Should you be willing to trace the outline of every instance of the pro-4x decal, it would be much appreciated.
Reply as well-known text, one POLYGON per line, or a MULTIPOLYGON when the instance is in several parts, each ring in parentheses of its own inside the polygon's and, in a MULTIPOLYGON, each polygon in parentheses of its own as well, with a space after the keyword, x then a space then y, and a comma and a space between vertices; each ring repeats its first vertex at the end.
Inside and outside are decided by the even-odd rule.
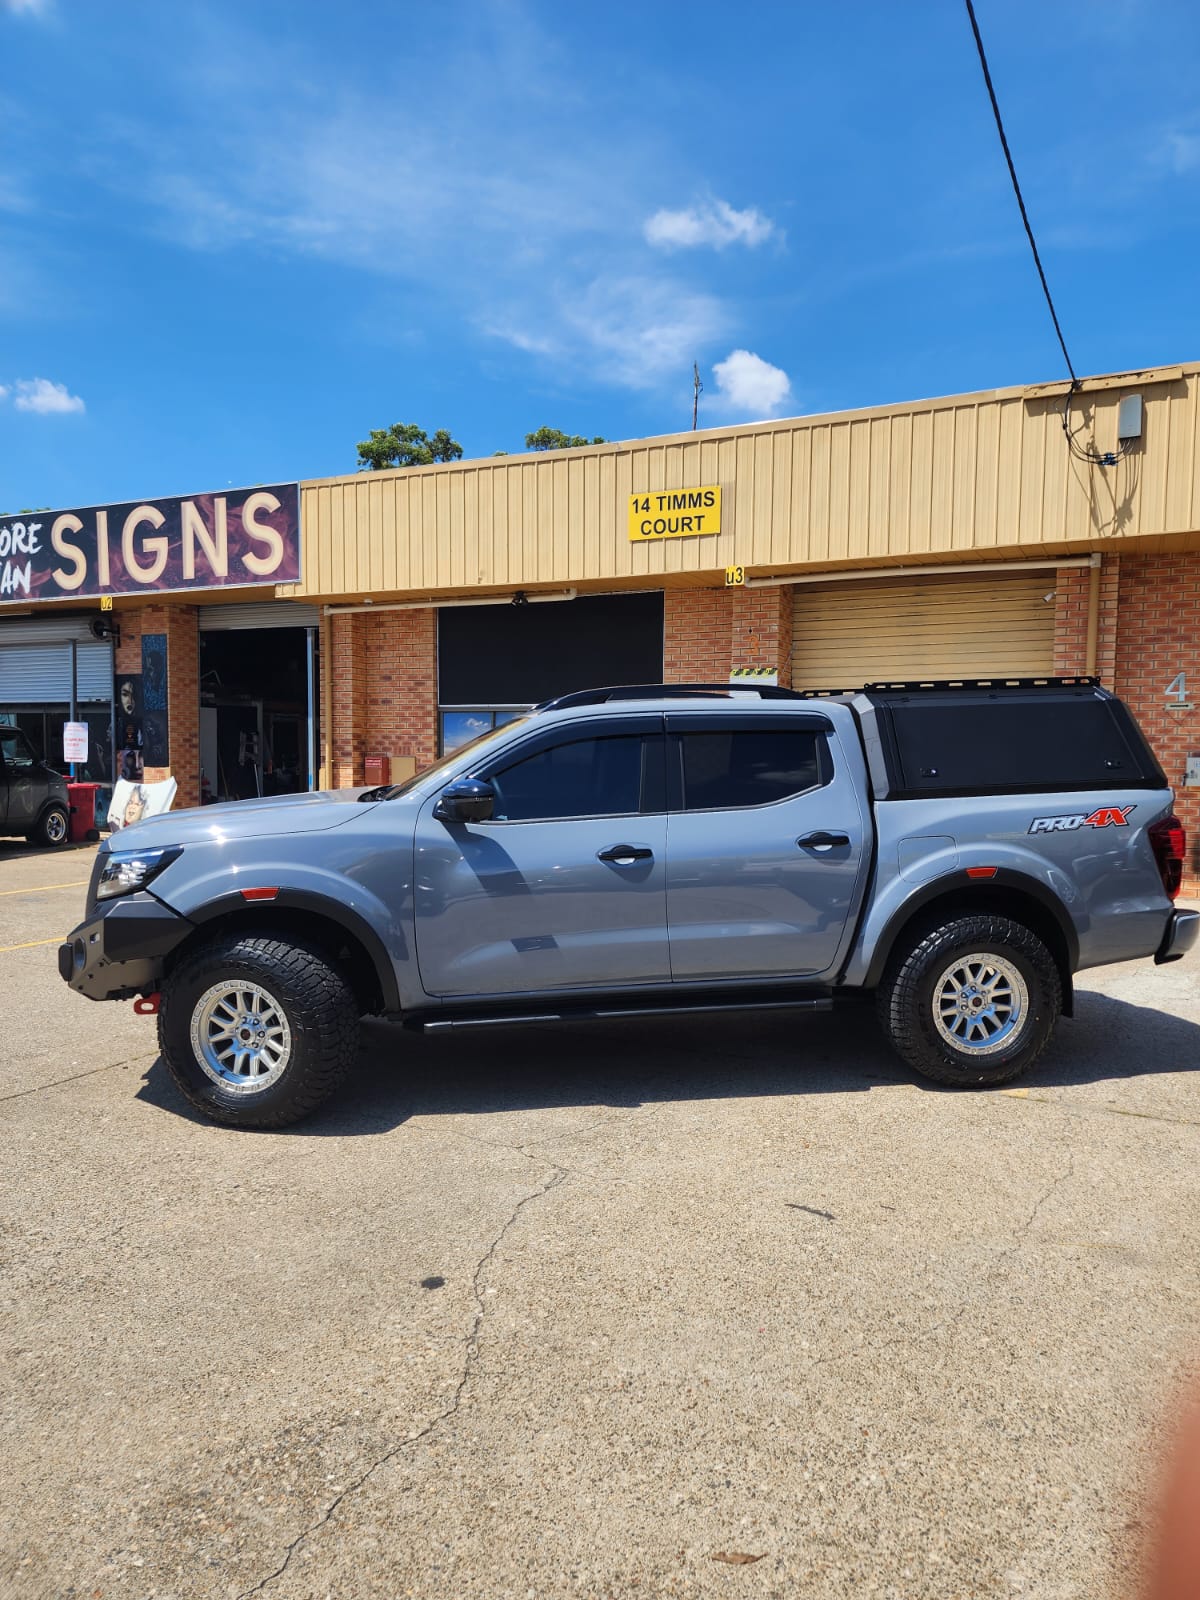
POLYGON ((1129 817, 1136 806, 1130 805, 1125 807, 1107 806, 1100 807, 1088 813, 1082 812, 1035 818, 1028 829, 1029 834, 1039 834, 1063 831, 1074 831, 1082 827, 1102 828, 1127 826, 1129 817))

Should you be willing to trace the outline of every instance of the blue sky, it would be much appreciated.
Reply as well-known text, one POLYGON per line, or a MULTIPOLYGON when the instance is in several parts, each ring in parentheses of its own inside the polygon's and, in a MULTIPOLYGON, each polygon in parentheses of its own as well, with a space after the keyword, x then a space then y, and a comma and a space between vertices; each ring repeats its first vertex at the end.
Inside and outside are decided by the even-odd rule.
MULTIPOLYGON (((353 471, 356 440, 397 420, 450 429, 470 456, 517 450, 537 425, 625 439, 689 427, 692 360, 702 368, 701 426, 1057 378, 1063 369, 1009 186, 960 0, 762 3, 450 4, 415 11, 375 0, 122 0, 0 0, 0 508, 79 505, 353 471)), ((976 0, 1020 175, 1077 370, 1106 371, 1200 357, 1200 6, 1144 0, 976 0)))

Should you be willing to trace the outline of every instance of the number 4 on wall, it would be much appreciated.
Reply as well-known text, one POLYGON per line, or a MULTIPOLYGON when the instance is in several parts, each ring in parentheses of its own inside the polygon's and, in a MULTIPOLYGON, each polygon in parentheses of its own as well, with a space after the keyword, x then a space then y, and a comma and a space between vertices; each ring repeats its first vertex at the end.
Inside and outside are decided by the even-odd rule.
POLYGON ((1186 673, 1181 670, 1166 687, 1164 691, 1168 706, 1181 708, 1189 707, 1186 690, 1186 673))

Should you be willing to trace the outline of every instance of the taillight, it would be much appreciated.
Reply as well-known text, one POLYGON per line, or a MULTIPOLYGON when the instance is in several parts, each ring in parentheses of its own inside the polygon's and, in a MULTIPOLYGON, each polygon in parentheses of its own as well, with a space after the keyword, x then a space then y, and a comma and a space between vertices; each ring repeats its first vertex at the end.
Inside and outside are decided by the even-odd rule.
POLYGON ((1175 815, 1171 815, 1149 826, 1148 833, 1165 891, 1172 900, 1179 894, 1186 851, 1186 834, 1183 825, 1175 815))

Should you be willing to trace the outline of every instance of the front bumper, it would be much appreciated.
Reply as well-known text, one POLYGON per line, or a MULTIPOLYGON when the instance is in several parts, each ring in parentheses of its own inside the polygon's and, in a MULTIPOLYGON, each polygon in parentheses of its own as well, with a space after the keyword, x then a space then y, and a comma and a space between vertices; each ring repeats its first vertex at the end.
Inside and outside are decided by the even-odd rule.
POLYGON ((1154 958, 1156 964, 1163 964, 1178 960, 1195 945, 1200 935, 1200 912, 1189 910, 1173 910, 1161 943, 1154 958))
POLYGON ((58 951, 59 973, 71 988, 93 1000, 124 999, 157 989, 166 957, 193 931, 193 924, 148 893, 140 892, 99 903, 91 917, 70 934, 58 951))

